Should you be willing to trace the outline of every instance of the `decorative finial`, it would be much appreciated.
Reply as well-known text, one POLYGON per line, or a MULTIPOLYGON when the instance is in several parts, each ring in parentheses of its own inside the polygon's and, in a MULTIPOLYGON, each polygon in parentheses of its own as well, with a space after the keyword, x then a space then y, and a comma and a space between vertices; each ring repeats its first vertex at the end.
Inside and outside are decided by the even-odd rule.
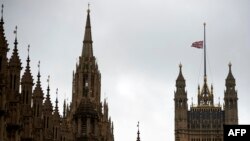
POLYGON ((28 51, 27 64, 26 68, 29 68, 29 64, 30 60, 29 57, 29 53, 30 45, 28 45, 27 51, 28 51))
POLYGON ((139 131, 139 120, 137 125, 138 129, 138 133, 139 131))
POLYGON ((58 102, 58 87, 56 90, 56 102, 58 102))
POLYGON ((181 61, 179 65, 179 66, 181 70, 182 66, 181 61))
POLYGON ((28 45, 28 46, 28 50, 27 48, 28 54, 29 57, 30 45, 28 45))
POLYGON ((206 22, 204 22, 203 25, 206 26, 206 22))
POLYGON ((140 141, 140 137, 139 124, 139 120, 137 126, 138 127, 137 138, 137 140, 135 141, 140 141))
POLYGON ((229 64, 228 64, 231 69, 232 64, 230 61, 229 64))
POLYGON ((49 74, 47 80, 48 85, 49 87, 50 76, 49 74))
POLYGON ((2 4, 1 8, 2 6, 1 11, 1 22, 3 22, 3 11, 4 5, 2 4))
POLYGON ((38 62, 38 70, 40 74, 40 59, 38 62))
POLYGON ((88 3, 88 8, 87 12, 90 13, 90 3, 88 3))
POLYGON ((14 35, 15 33, 15 39, 17 39, 17 26, 15 26, 14 35))

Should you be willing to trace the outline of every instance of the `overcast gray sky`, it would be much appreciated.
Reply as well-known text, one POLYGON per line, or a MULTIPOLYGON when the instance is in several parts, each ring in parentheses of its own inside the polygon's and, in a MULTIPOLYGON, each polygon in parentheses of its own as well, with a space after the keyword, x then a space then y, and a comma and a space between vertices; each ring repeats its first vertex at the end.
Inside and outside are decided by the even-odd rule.
POLYGON ((250 101, 250 66, 249 62, 250 46, 250 0, 244 0, 122 0, 4 0, 0 0, 5 6, 4 10, 5 32, 10 48, 9 57, 12 53, 14 38, 14 27, 18 25, 18 46, 20 57, 23 62, 22 67, 26 66, 27 50, 28 43, 31 47, 30 54, 33 76, 36 82, 37 68, 37 62, 41 60, 41 77, 44 93, 47 87, 46 78, 50 74, 51 100, 55 101, 56 88, 59 88, 59 102, 62 112, 62 104, 65 97, 71 100, 72 80, 72 72, 75 68, 76 61, 81 53, 88 3, 90 1, 92 31, 94 54, 98 60, 99 68, 102 75, 102 99, 107 98, 110 106, 110 114, 114 123, 115 141, 136 141, 137 121, 141 122, 141 141, 161 140, 174 140, 174 101, 175 81, 179 72, 179 63, 183 63, 183 74, 186 80, 189 103, 190 105, 192 96, 193 100, 197 104, 197 90, 198 84, 202 84, 203 67, 202 56, 203 50, 189 47, 193 41, 203 40, 203 22, 207 22, 207 47, 208 63, 207 68, 209 84, 213 83, 214 89, 214 101, 223 103, 225 84, 225 79, 228 73, 228 64, 231 60, 233 74, 236 79, 238 94, 239 124, 250 124, 250 116, 249 111, 250 101))

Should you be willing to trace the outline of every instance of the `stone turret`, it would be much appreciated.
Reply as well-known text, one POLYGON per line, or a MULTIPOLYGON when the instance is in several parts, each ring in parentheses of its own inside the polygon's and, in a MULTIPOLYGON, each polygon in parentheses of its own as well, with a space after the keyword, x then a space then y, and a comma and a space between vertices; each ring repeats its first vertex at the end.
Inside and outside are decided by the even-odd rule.
POLYGON ((186 139, 187 121, 188 104, 187 103, 187 93, 185 89, 186 84, 182 72, 182 66, 180 63, 179 68, 179 74, 176 80, 176 89, 174 98, 175 106, 175 133, 176 137, 178 137, 182 138, 183 141, 186 139))
POLYGON ((237 92, 235 88, 236 84, 235 79, 232 73, 231 66, 232 68, 232 64, 230 62, 229 64, 229 71, 228 75, 226 79, 226 89, 224 93, 224 99, 225 107, 224 105, 225 115, 225 124, 238 124, 238 99, 237 92))

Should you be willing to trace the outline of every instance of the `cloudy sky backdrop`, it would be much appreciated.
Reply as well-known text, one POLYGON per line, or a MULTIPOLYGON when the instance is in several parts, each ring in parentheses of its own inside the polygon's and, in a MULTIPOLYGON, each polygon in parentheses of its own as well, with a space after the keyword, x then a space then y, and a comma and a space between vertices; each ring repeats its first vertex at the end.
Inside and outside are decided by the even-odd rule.
POLYGON ((137 121, 141 122, 141 141, 162 140, 174 140, 174 101, 175 81, 179 72, 179 63, 183 63, 183 74, 186 80, 189 104, 193 96, 193 101, 197 104, 197 90, 198 84, 202 85, 203 69, 203 64, 202 60, 203 50, 189 47, 193 41, 203 40, 203 22, 207 22, 207 64, 208 82, 214 84, 214 99, 215 103, 223 103, 223 99, 225 87, 225 79, 228 73, 228 63, 232 61, 232 70, 235 77, 238 92, 239 124, 250 124, 250 116, 249 112, 250 102, 250 65, 249 61, 250 47, 250 1, 246 0, 148 0, 48 0, 0 0, 5 6, 4 10, 5 32, 9 45, 10 50, 8 57, 12 53, 14 38, 13 32, 16 25, 18 26, 18 48, 23 68, 26 64, 27 47, 30 43, 30 54, 33 78, 37 80, 37 66, 39 59, 41 63, 42 85, 44 92, 47 86, 46 79, 50 75, 51 98, 54 103, 56 96, 56 88, 59 88, 59 104, 62 112, 63 99, 71 100, 72 80, 72 73, 78 58, 81 53, 88 3, 90 1, 92 31, 94 54, 97 58, 102 77, 102 99, 107 98, 110 106, 110 114, 114 123, 115 141, 136 141, 137 121))

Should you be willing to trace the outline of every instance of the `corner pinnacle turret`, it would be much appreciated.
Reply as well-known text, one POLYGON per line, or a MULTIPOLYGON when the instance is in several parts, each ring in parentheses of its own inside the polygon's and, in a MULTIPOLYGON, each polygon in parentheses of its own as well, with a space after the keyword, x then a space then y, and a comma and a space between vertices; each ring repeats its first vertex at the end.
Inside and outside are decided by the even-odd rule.
POLYGON ((27 82, 28 83, 32 83, 33 86, 33 77, 32 77, 29 63, 30 63, 29 53, 30 45, 28 45, 28 56, 26 62, 27 60, 27 63, 26 68, 21 80, 22 83, 27 82))
POLYGON ((8 52, 8 50, 9 50, 7 41, 5 37, 4 29, 3 24, 4 26, 3 14, 3 10, 4 6, 2 5, 1 13, 0 28, 0 52, 2 50, 4 52, 8 52))
POLYGON ((180 88, 184 88, 185 86, 185 80, 182 73, 182 65, 180 62, 179 67, 179 74, 176 80, 176 86, 180 88))

